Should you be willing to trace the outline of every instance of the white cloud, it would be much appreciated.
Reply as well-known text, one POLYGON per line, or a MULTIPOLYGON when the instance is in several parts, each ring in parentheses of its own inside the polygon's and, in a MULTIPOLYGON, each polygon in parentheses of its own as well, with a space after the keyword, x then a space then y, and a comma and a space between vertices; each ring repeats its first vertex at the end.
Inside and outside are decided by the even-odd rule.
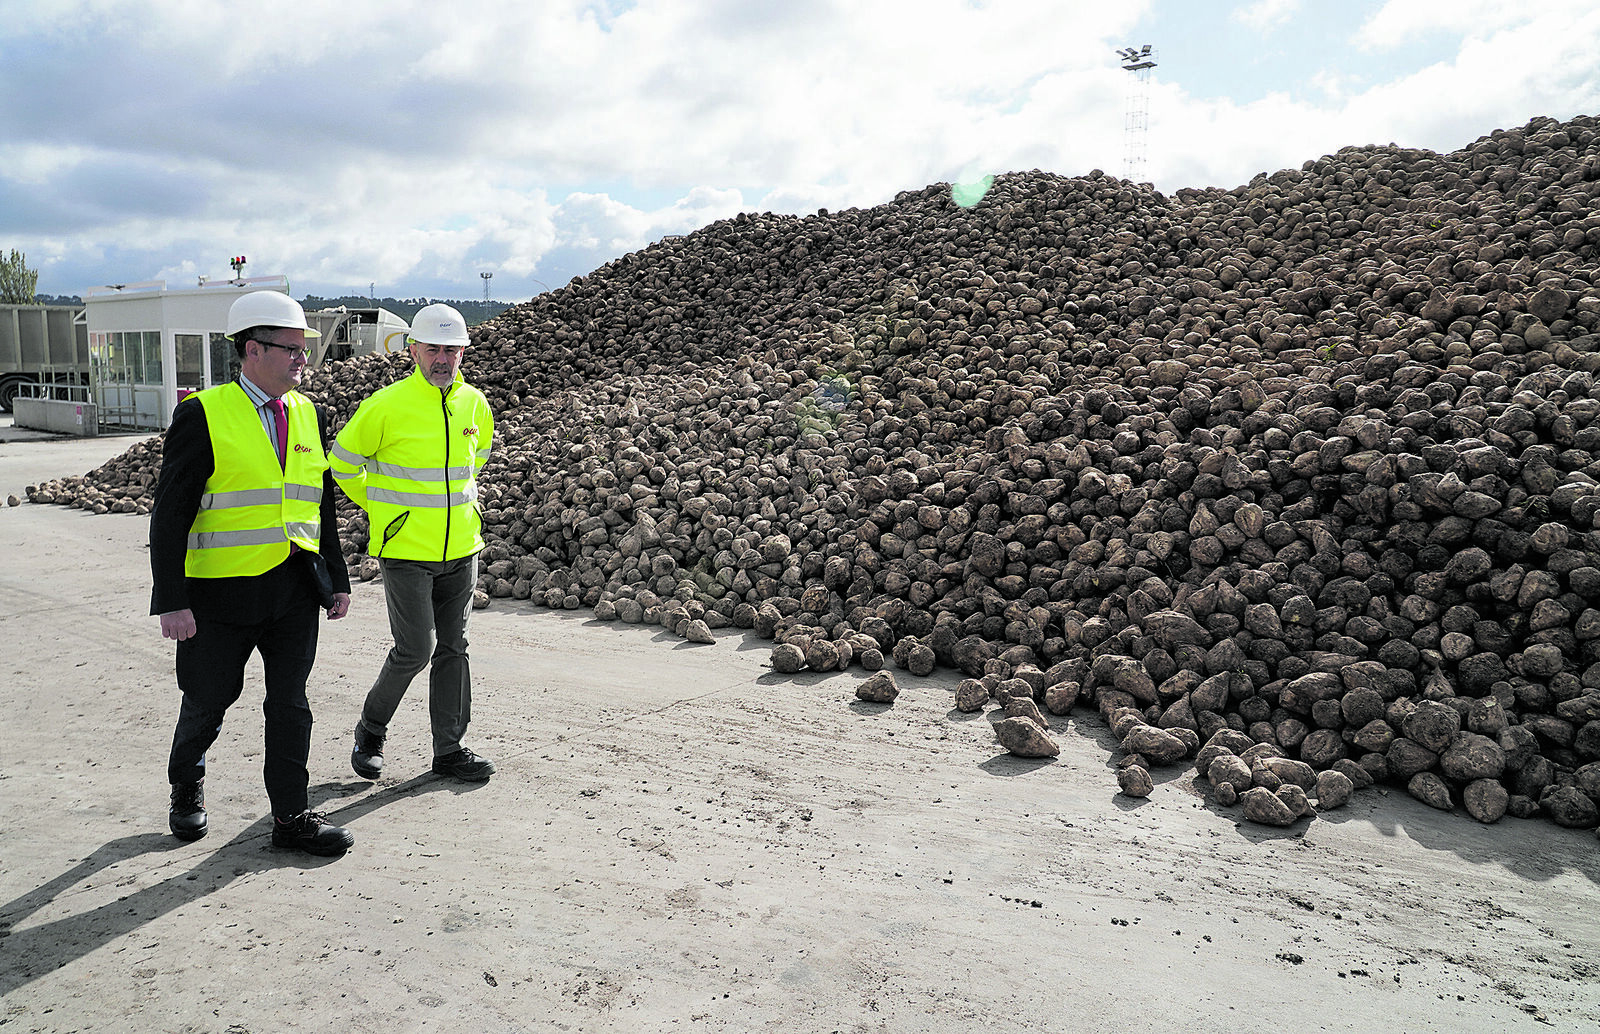
POLYGON ((1234 10, 1230 17, 1259 32, 1268 32, 1289 20, 1301 6, 1301 0, 1253 0, 1255 1, 1234 10))
POLYGON ((1228 101, 1208 101, 1186 97, 1178 87, 1168 87, 1152 100, 1151 137, 1161 142, 1150 148, 1149 175, 1160 182, 1194 186, 1236 187, 1248 181, 1254 174, 1300 164, 1331 149, 1321 141, 1336 137, 1322 112, 1283 93, 1274 93, 1244 106, 1228 101), (1226 147, 1215 146, 1218 140, 1229 141, 1226 147))
MULTIPOLYGON (((1156 83, 1152 94, 1149 173, 1160 182, 1177 185, 1237 187, 1257 173, 1292 167, 1345 146, 1390 143, 1450 152, 1497 128, 1518 126, 1540 114, 1564 119, 1600 110, 1600 80, 1595 77, 1592 41, 1600 38, 1600 3, 1553 2, 1481 18, 1447 58, 1418 68, 1391 67, 1387 76, 1374 82, 1338 73, 1308 77, 1309 91, 1275 93, 1246 104, 1191 97, 1179 83, 1156 83)), ((1374 26, 1433 25, 1432 14, 1454 10, 1461 5, 1394 0, 1358 31, 1365 38, 1374 26)), ((1441 23, 1459 31, 1459 18, 1452 14, 1441 23)), ((1466 17, 1471 18, 1474 0, 1468 0, 1466 17)))
POLYGON ((746 209, 741 191, 699 186, 669 205, 652 211, 644 211, 603 194, 575 193, 567 197, 553 212, 551 217, 555 233, 554 245, 575 251, 616 255, 636 250, 665 235, 687 233, 717 220, 731 217, 746 209))
POLYGON ((1350 100, 1345 113, 1349 125, 1385 126, 1384 139, 1400 138, 1435 149, 1461 147, 1494 128, 1520 125, 1536 114, 1566 118, 1600 109, 1600 83, 1594 76, 1593 43, 1600 38, 1600 4, 1570 5, 1556 3, 1504 19, 1501 28, 1466 36, 1454 59, 1375 86, 1350 100))
POLYGON ((603 194, 576 193, 569 196, 556 210, 555 215, 559 224, 558 243, 580 249, 629 250, 645 242, 651 220, 645 213, 603 194))
MULTIPOLYGON (((1355 38, 1360 47, 1375 50, 1402 50, 1420 37, 1437 34, 1459 35, 1468 38, 1484 38, 1520 25, 1538 24, 1553 35, 1547 40, 1553 43, 1575 22, 1581 22, 1596 12, 1595 0, 1543 0, 1530 4, 1507 3, 1502 0, 1386 0, 1382 7, 1360 27, 1355 38)), ((1593 57, 1594 36, 1583 41, 1593 57)))
POLYGON ((1338 104, 1344 101, 1350 94, 1354 80, 1349 76, 1337 72, 1324 69, 1313 74, 1309 81, 1311 86, 1323 95, 1329 104, 1338 104))

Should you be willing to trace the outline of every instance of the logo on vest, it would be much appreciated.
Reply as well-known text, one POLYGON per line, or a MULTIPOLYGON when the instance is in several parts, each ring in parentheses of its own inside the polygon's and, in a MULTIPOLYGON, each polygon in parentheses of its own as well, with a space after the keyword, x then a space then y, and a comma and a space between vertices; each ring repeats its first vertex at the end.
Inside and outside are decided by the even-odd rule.
POLYGON ((462 429, 463 436, 470 437, 478 435, 478 428, 475 426, 469 426, 462 429))
POLYGON ((310 453, 314 451, 310 447, 300 443, 296 443, 293 447, 293 451, 297 453, 310 453))

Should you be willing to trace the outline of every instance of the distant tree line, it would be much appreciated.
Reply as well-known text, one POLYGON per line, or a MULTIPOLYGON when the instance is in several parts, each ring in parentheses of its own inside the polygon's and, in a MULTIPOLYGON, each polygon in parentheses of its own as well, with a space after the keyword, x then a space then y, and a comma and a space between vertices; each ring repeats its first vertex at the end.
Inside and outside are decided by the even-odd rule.
POLYGON ((495 317, 510 308, 512 303, 499 301, 467 300, 422 297, 403 299, 389 297, 345 296, 327 298, 308 294, 301 302, 307 311, 344 306, 348 308, 383 308, 411 323, 417 311, 426 305, 437 302, 448 304, 459 310, 469 325, 477 325, 495 317))

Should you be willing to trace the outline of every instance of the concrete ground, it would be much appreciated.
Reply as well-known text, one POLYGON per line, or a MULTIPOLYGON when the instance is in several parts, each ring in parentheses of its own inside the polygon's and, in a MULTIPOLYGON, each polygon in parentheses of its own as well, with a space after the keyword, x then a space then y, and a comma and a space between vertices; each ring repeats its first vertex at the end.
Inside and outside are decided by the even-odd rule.
MULTIPOLYGON (((732 630, 699 647, 661 631, 502 603, 473 615, 474 746, 500 766, 491 783, 469 787, 430 776, 425 687, 414 687, 391 728, 386 775, 374 786, 349 771, 350 727, 387 644, 382 585, 358 585, 350 618, 324 625, 313 696, 312 802, 357 836, 348 856, 321 860, 271 848, 261 773, 259 671, 224 725, 207 782, 211 835, 186 845, 166 833, 165 757, 177 706, 170 644, 149 615, 145 519, 26 504, 0 508, 0 631, 0 1031, 352 1031, 1127 1031, 1593 1031, 1600 1028, 1600 853, 1595 834, 1510 819, 1489 827, 1374 788, 1345 808, 1285 830, 1256 827, 1210 802, 1191 770, 1167 769, 1148 801, 1118 796, 1111 735, 1090 710, 1056 721, 1062 756, 1050 762, 1014 760, 999 749, 985 719, 953 710, 954 676, 899 677, 903 693, 892 707, 854 701, 859 672, 783 677, 766 668, 767 644, 732 630)), ((42 479, 87 472, 137 439, 17 439, 0 426, 0 499, 42 479)))

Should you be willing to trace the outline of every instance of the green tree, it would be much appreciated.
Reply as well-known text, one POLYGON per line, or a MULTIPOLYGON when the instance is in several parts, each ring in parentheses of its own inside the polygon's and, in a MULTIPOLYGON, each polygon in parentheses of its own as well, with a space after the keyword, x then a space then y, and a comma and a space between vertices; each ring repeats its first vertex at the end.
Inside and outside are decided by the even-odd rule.
POLYGON ((36 270, 28 268, 24 254, 13 248, 8 256, 0 256, 0 303, 15 304, 33 304, 35 300, 38 275, 36 270))

